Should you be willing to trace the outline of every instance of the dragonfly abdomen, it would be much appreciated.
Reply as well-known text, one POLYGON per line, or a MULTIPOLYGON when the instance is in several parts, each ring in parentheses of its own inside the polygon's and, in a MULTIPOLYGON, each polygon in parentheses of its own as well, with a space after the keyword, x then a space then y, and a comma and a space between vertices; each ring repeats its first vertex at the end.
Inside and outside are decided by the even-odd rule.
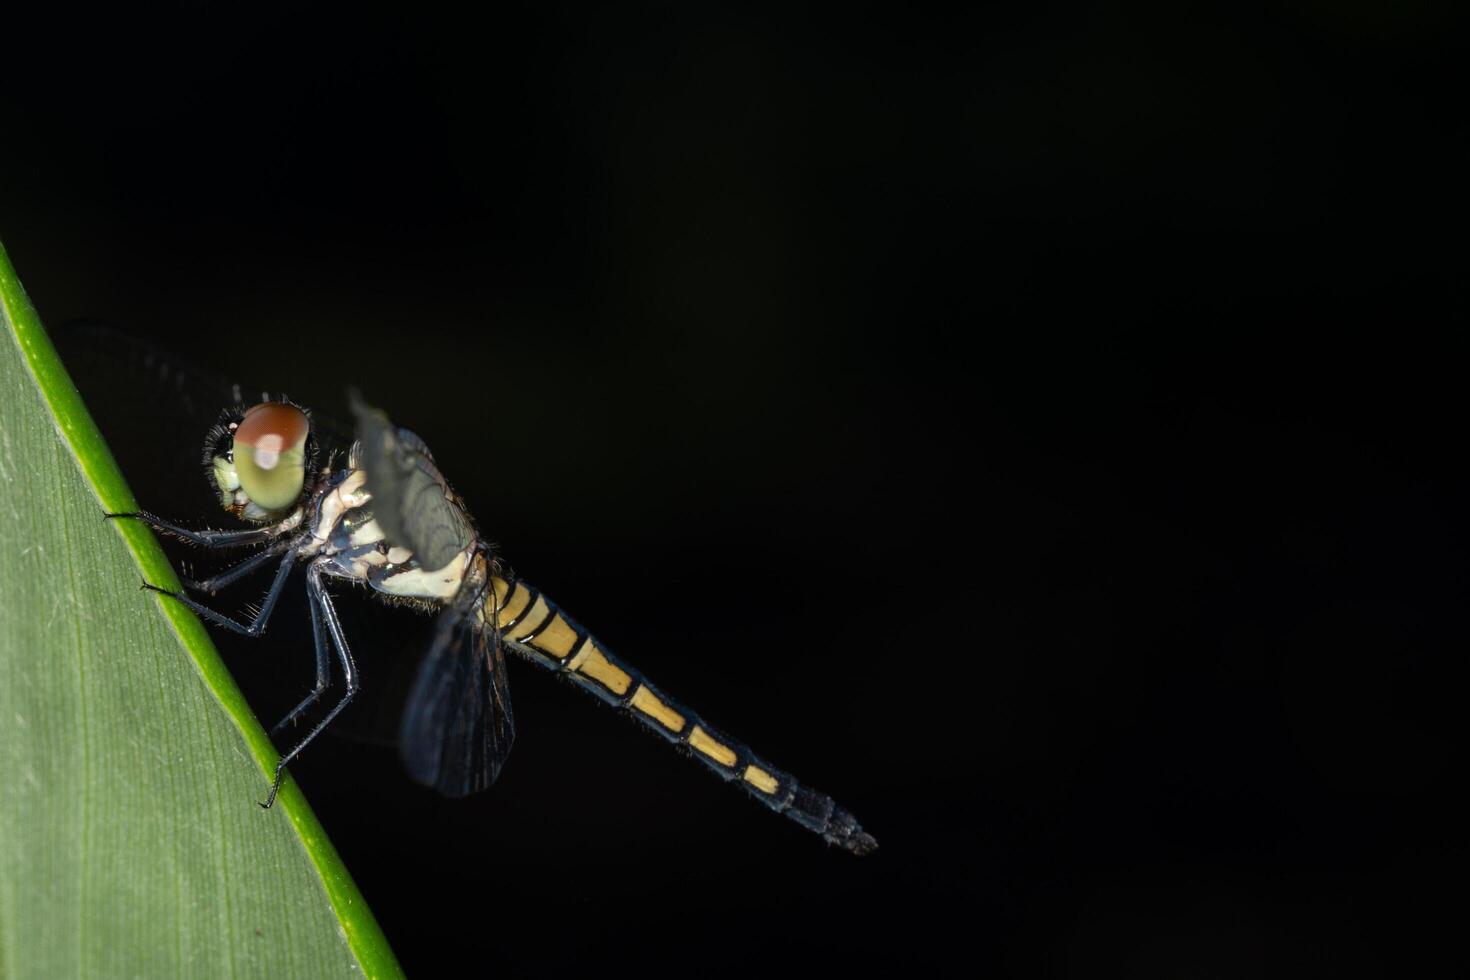
POLYGON ((833 843, 860 855, 877 848, 876 840, 862 830, 855 818, 829 797, 803 785, 793 777, 756 757, 749 748, 708 726, 701 718, 648 683, 638 670, 607 651, 589 633, 536 590, 520 580, 495 578, 486 614, 497 623, 503 642, 516 653, 564 676, 578 686, 637 720, 642 726, 687 751, 726 781, 736 781, 758 800, 833 843))

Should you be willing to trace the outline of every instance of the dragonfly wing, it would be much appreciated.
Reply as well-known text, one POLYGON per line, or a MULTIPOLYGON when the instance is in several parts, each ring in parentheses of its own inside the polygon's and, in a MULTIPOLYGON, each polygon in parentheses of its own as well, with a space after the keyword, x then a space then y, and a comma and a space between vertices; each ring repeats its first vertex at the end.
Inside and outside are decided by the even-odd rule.
MULTIPOLYGON (((229 380, 147 340, 101 321, 78 320, 65 323, 51 334, 94 415, 108 423, 116 413, 139 415, 151 410, 155 419, 150 430, 151 442, 182 447, 191 465, 198 460, 198 445, 194 439, 161 438, 158 426, 168 423, 168 432, 192 426, 200 438, 225 410, 242 409, 262 401, 285 398, 284 393, 271 393, 229 380)), ((318 439, 328 450, 346 450, 353 441, 352 428, 313 408, 310 421, 318 439)), ((170 479, 176 479, 175 471, 169 470, 170 479)))
POLYGON ((495 781, 514 741, 514 725, 503 653, 496 630, 476 618, 471 604, 457 602, 441 613, 435 626, 434 637, 411 690, 401 723, 400 748, 405 765, 414 780, 453 798, 484 790, 495 781))
POLYGON ((463 508, 434 463, 428 449, 416 435, 393 425, 382 411, 364 404, 354 391, 351 401, 356 423, 358 462, 367 475, 367 489, 373 494, 373 514, 390 542, 409 548, 424 569, 441 569, 473 542, 475 535, 463 508))

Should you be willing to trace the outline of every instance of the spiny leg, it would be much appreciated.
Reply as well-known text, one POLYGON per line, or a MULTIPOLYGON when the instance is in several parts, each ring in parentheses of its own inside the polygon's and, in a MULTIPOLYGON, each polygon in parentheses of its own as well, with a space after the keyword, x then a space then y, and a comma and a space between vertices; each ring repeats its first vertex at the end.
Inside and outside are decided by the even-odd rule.
MULTIPOLYGON (((272 788, 267 800, 258 805, 267 810, 273 805, 285 775, 285 767, 296 757, 322 732, 351 701, 359 689, 359 681, 355 665, 330 598, 323 584, 320 566, 314 561, 307 569, 308 595, 313 606, 319 607, 319 613, 340 661, 346 684, 346 691, 343 697, 321 721, 316 724, 298 744, 282 756, 276 767, 272 788)), ((322 635, 318 632, 316 636, 319 642, 322 635)))
POLYGON ((207 579, 197 580, 185 577, 181 579, 187 588, 212 594, 250 574, 286 549, 290 542, 281 540, 247 559, 207 579))
POLYGON ((156 531, 167 533, 188 543, 205 548, 231 548, 265 541, 280 534, 276 526, 233 531, 213 530, 191 530, 164 520, 148 512, 109 513, 104 515, 107 519, 134 519, 142 521, 156 531))
POLYGON ((296 706, 271 729, 270 736, 274 737, 295 720, 308 708, 318 700, 330 684, 330 657, 327 637, 322 616, 314 597, 310 595, 309 608, 312 625, 316 666, 316 674, 315 685, 311 693, 296 706))
POLYGON ((181 593, 177 593, 145 582, 143 587, 174 599, 208 621, 246 636, 257 637, 262 634, 283 590, 290 571, 297 557, 293 550, 284 557, 263 603, 248 625, 217 612, 181 593))

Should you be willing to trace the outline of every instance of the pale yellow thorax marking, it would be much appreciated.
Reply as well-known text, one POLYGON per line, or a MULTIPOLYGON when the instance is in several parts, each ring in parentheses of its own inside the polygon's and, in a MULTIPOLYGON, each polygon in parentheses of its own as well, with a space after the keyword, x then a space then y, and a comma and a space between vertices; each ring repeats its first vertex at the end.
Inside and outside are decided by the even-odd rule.
POLYGON ((582 653, 577 659, 576 671, 595 680, 614 693, 620 695, 625 694, 631 684, 631 677, 623 670, 610 662, 590 639, 584 644, 582 653))
POLYGON ((733 766, 737 760, 736 755, 732 749, 716 740, 702 730, 699 726, 694 726, 689 738, 689 745, 698 751, 725 766, 733 766))
POLYGON ((514 627, 513 638, 519 640, 527 635, 544 622, 549 612, 549 608, 543 597, 538 595, 535 603, 527 614, 514 627))
POLYGON ((768 772, 754 765, 748 765, 743 774, 743 779, 757 789, 767 794, 774 794, 779 786, 778 781, 768 772))
POLYGON ((313 540, 320 543, 325 543, 331 532, 346 511, 357 506, 361 506, 371 499, 363 487, 366 480, 366 471, 355 470, 337 487, 323 498, 319 509, 317 524, 312 533, 313 540))
POLYGON ((440 569, 430 570, 421 568, 400 572, 376 585, 379 590, 388 594, 425 598, 448 599, 454 595, 462 584, 469 556, 469 550, 458 552, 447 565, 440 569))
POLYGON ((559 660, 563 659, 569 654, 579 638, 575 631, 562 619, 560 615, 556 615, 550 624, 530 642, 534 646, 559 660))
MULTIPOLYGON (((384 539, 385 535, 378 522, 374 519, 360 526, 349 534, 349 542, 354 547, 375 543, 384 539)), ((402 563, 410 558, 412 553, 400 547, 390 549, 405 553, 404 557, 390 557, 390 563, 402 563)))
POLYGON ((671 731, 676 732, 682 730, 685 720, 683 716, 662 701, 645 686, 640 685, 630 702, 635 709, 652 718, 671 731))

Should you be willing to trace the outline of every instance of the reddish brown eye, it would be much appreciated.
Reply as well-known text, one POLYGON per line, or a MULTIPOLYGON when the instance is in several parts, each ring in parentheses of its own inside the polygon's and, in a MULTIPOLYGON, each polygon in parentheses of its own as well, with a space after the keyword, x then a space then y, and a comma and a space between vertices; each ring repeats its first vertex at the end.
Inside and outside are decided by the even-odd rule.
POLYGON ((304 444, 309 426, 307 418, 301 410, 291 405, 276 403, 261 403, 247 410, 234 434, 234 443, 237 448, 244 446, 253 449, 255 464, 265 470, 273 469, 280 457, 292 449, 300 449, 304 444))
POLYGON ((310 425, 304 412, 294 406, 277 403, 262 403, 247 410, 233 435, 236 468, 242 490, 260 506, 269 510, 281 509, 291 505, 300 494, 304 481, 305 445, 310 425))

